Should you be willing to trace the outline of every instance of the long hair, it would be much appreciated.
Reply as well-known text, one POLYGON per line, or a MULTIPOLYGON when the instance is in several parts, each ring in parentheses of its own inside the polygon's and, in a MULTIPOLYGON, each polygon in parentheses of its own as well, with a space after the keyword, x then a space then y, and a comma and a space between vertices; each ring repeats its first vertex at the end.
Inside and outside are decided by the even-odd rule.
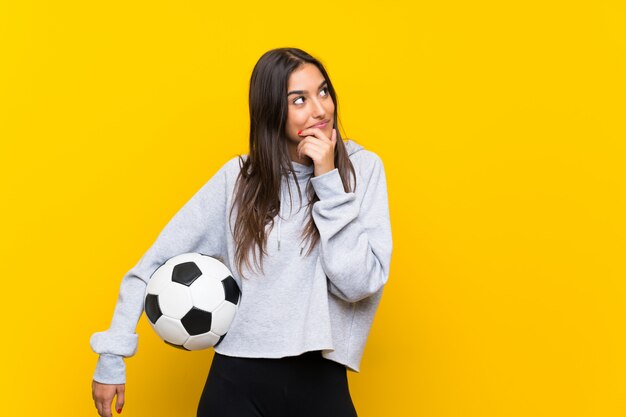
MULTIPOLYGON (((295 48, 277 48, 267 52, 258 60, 251 75, 249 93, 250 131, 248 158, 238 157, 241 169, 235 185, 235 195, 231 209, 229 219, 233 216, 233 209, 237 206, 237 215, 233 232, 235 244, 235 262, 241 276, 243 263, 250 269, 250 251, 256 268, 263 270, 263 256, 267 255, 266 247, 267 235, 274 225, 274 218, 280 211, 280 190, 283 175, 291 175, 296 179, 287 145, 285 130, 288 113, 288 81, 292 72, 306 63, 315 64, 327 82, 328 90, 335 106, 333 118, 337 136, 334 154, 334 163, 340 175, 346 192, 353 191, 348 176, 352 175, 356 188, 356 175, 338 128, 338 109, 336 93, 327 72, 319 61, 301 49, 295 48)), ((308 204, 307 212, 309 219, 302 233, 303 241, 308 239, 308 256, 319 240, 319 233, 311 214, 312 205, 319 200, 309 180, 306 188, 308 204)), ((295 180, 299 196, 302 197, 300 187, 295 180)))

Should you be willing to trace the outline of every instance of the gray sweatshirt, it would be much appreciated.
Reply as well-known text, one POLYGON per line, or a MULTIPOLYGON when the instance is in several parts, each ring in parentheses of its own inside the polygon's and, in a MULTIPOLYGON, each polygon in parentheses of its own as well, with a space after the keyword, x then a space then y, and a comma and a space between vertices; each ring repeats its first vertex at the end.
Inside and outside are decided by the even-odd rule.
POLYGON ((125 364, 123 358, 136 354, 138 339, 135 328, 143 311, 145 287, 153 272, 168 259, 181 253, 198 252, 221 259, 231 271, 242 292, 239 308, 227 334, 214 350, 223 355, 243 357, 274 358, 298 355, 306 351, 321 350, 324 357, 342 364, 352 371, 358 372, 366 341, 389 274, 392 244, 385 171, 381 160, 376 154, 349 140, 345 144, 357 175, 356 190, 346 194, 337 168, 314 178, 312 165, 293 164, 302 193, 302 199, 306 199, 306 184, 310 181, 319 199, 313 206, 312 213, 321 240, 307 257, 308 242, 302 242, 301 232, 306 223, 306 205, 301 202, 292 176, 283 178, 280 209, 273 228, 268 228, 267 256, 263 260, 263 273, 243 268, 243 280, 235 267, 235 246, 228 219, 236 179, 240 168, 237 156, 226 162, 171 219, 136 265, 126 273, 121 282, 119 295, 110 326, 106 331, 93 333, 90 340, 91 349, 99 355, 93 380, 108 384, 125 384, 125 364))

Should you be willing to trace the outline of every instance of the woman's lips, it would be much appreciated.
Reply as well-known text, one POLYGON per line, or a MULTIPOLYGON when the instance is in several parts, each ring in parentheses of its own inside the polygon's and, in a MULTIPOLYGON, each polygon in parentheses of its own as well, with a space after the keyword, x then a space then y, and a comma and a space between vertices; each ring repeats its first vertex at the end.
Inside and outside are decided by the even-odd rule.
MULTIPOLYGON (((326 127, 329 122, 330 124, 330 120, 327 120, 325 121, 312 126, 307 127, 304 129, 316 128, 320 128, 322 129, 326 127)), ((300 135, 302 135, 302 130, 298 130, 297 134, 300 135)))
POLYGON ((326 125, 330 122, 327 120, 323 122, 321 122, 319 123, 309 127, 307 128, 322 128, 326 127, 326 125))

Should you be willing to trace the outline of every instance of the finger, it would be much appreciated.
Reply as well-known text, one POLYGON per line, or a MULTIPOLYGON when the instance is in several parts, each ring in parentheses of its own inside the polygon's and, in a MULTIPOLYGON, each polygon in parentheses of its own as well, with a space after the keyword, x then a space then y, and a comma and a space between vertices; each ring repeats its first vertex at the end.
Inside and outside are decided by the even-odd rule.
POLYGON ((334 147, 335 143, 336 145, 337 134, 336 130, 337 129, 333 128, 331 136, 331 141, 334 147))
POLYGON ((306 138, 304 139, 298 143, 296 150, 298 153, 303 145, 304 141, 306 141, 306 138))
POLYGON ((312 146, 318 146, 319 142, 319 141, 316 140, 317 138, 311 136, 307 136, 306 138, 299 142, 296 151, 298 155, 299 156, 306 155, 306 151, 303 149, 308 148, 312 146))
POLYGON ((299 158, 302 158, 304 156, 308 156, 308 150, 310 145, 307 143, 305 143, 301 142, 298 147, 297 154, 299 158))
POLYGON ((102 403, 102 411, 101 416, 104 417, 112 417, 111 408, 111 401, 107 400, 102 403))
POLYGON ((299 154, 301 158, 302 154, 307 156, 315 161, 321 160, 322 156, 326 153, 324 147, 314 143, 309 143, 304 145, 299 154))
POLYGON ((98 412, 101 417, 112 417, 110 410, 110 405, 107 405, 106 400, 105 402, 101 401, 100 400, 97 404, 97 406, 98 412))
POLYGON ((299 135, 302 136, 310 136, 315 138, 318 139, 330 142, 330 140, 320 128, 310 128, 300 131, 299 135))
POLYGON ((116 403, 116 409, 119 415, 120 412, 121 414, 121 411, 124 405, 125 401, 125 390, 124 386, 120 386, 117 390, 116 403))
POLYGON ((306 154, 305 148, 307 144, 303 142, 300 142, 297 148, 297 154, 299 158, 302 158, 303 155, 307 155, 306 154))
POLYGON ((299 142, 296 149, 296 152, 298 156, 299 158, 301 154, 301 148, 302 150, 303 142, 307 139, 302 140, 304 141, 299 142))

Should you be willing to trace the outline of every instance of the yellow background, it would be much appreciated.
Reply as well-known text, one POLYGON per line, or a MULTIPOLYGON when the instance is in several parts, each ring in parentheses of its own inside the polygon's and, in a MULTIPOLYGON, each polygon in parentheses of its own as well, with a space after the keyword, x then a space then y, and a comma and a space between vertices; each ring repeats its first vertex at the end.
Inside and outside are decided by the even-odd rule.
MULTIPOLYGON (((268 48, 298 46, 318 57, 326 66, 338 92, 342 133, 382 156, 388 179, 394 243, 391 275, 370 335, 360 374, 348 374, 352 395, 360 417, 389 416, 465 417, 528 416, 625 416, 626 396, 626 186, 626 9, 623 1, 498 1, 382 2, 304 2, 108 1, 0 1, 0 132, 2 271, 2 415, 95 416, 90 385, 97 357, 89 348, 90 334, 108 328, 123 275, 138 261, 170 218, 230 156, 246 152, 248 129, 247 87, 254 63, 268 48)), ((193 416, 213 352, 181 352, 164 344, 141 316, 138 355, 126 360, 128 371, 125 416, 193 416)))

